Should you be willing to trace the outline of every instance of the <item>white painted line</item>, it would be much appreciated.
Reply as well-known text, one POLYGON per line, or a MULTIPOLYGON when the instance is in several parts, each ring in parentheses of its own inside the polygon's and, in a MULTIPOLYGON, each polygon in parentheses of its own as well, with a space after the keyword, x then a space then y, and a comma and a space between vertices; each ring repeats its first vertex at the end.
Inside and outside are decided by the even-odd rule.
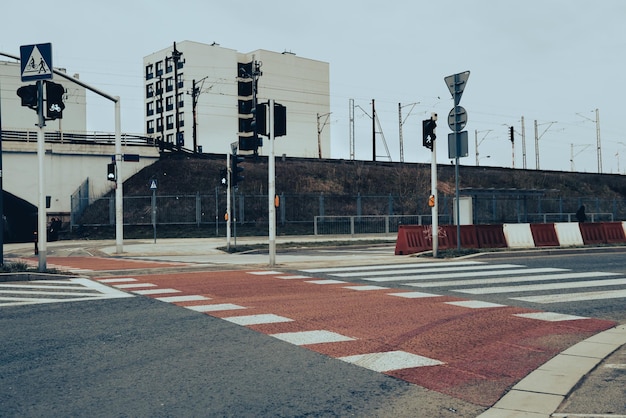
POLYGON ((536 313, 514 314, 514 316, 531 319, 553 322, 567 321, 572 320, 588 319, 587 317, 583 317, 579 316, 563 314, 551 312, 538 312, 536 313))
POLYGON ((322 285, 333 284, 343 284, 348 282, 338 280, 326 279, 320 279, 322 280, 318 280, 306 281, 306 283, 318 284, 322 285))
POLYGON ((451 305, 468 308, 475 309, 491 308, 502 307, 506 306, 506 305, 474 300, 467 300, 469 301, 446 302, 444 303, 451 305))
POLYGON ((388 295, 406 298, 425 298, 436 297, 440 297, 440 295, 428 293, 420 292, 401 292, 397 293, 389 293, 388 295))
POLYGON ((421 267, 425 268, 450 266, 453 265, 457 266, 464 265, 475 265, 484 264, 483 262, 473 261, 452 261, 448 262, 426 262, 420 263, 398 264, 363 266, 340 267, 332 268, 324 268, 306 269, 301 271, 309 273, 329 273, 337 272, 360 271, 370 271, 381 270, 400 269, 417 268, 421 267))
POLYGON ((130 282, 137 281, 137 279, 133 278, 112 278, 110 279, 99 279, 98 281, 102 283, 117 283, 130 282))
MULTIPOLYGON (((453 273, 435 274, 430 274, 390 278, 381 280, 376 278, 363 278, 363 280, 376 281, 383 281, 410 280, 408 281, 447 279, 451 278, 474 277, 497 276, 509 276, 521 274, 544 273, 568 271, 566 269, 554 268, 527 268, 523 269, 474 272, 474 271, 453 273)), ((421 286, 421 284, 416 284, 412 286, 421 286)))
POLYGON ((505 283, 518 282, 536 282, 543 281, 575 279, 596 277, 613 276, 619 275, 619 273, 601 272, 581 272, 577 273, 571 272, 566 273, 520 276, 508 276, 495 278, 483 279, 479 278, 467 280, 439 281, 437 282, 420 282, 419 287, 439 287, 484 285, 505 283))
MULTIPOLYGON (((397 275, 401 275, 417 273, 423 274, 426 273, 432 273, 445 272, 470 270, 475 271, 501 269, 520 268, 525 266, 509 264, 477 265, 471 264, 473 265, 447 266, 431 268, 426 268, 410 269, 399 271, 388 271, 390 270, 373 272, 367 271, 368 278, 364 280, 370 280, 370 277, 374 276, 397 275)), ((364 272, 349 272, 345 273, 340 273, 332 274, 333 276, 342 277, 352 277, 363 276, 364 272)), ((394 279, 388 278, 387 280, 396 280, 394 279)))
POLYGON ((434 366, 445 364, 443 362, 403 351, 392 351, 385 352, 355 355, 343 357, 339 357, 340 360, 360 366, 378 372, 386 372, 396 370, 419 367, 434 366))
POLYGON ((3 288, 4 289, 55 289, 78 290, 83 290, 84 286, 80 285, 76 286, 71 286, 71 282, 66 281, 56 285, 48 285, 16 284, 18 283, 12 284, 0 284, 0 292, 4 292, 3 288))
POLYGON ((146 283, 133 283, 129 284, 117 284, 113 286, 119 289, 130 289, 137 288, 150 287, 154 287, 158 286, 156 284, 146 283))
POLYGON ((282 272, 274 271, 250 271, 252 272, 248 272, 248 274, 259 275, 279 275, 283 274, 282 272))
POLYGON ((311 278, 310 276, 300 275, 293 275, 289 276, 279 276, 276 278, 288 280, 293 279, 307 279, 311 278))
POLYGON ((157 289, 150 289, 138 290, 134 290, 133 293, 141 295, 154 295, 161 294, 174 293, 178 293, 182 292, 179 290, 168 288, 159 288, 157 289))
POLYGON ((604 367, 606 368, 622 370, 626 370, 626 364, 605 364, 604 367))
POLYGON ((184 295, 180 296, 172 296, 155 298, 160 301, 169 303, 184 302, 196 301, 205 300, 211 300, 211 298, 199 295, 184 295))
POLYGON ((214 304, 206 305, 186 306, 185 308, 195 311, 200 312, 206 312, 223 311, 230 310, 247 309, 244 307, 239 305, 227 303, 225 304, 214 304))
POLYGON ((359 291, 364 291, 381 290, 390 289, 387 287, 385 287, 373 285, 362 285, 358 286, 346 286, 342 288, 349 289, 359 291))
POLYGON ((353 338, 329 331, 323 330, 316 330, 314 331, 291 332, 285 333, 271 334, 272 337, 297 345, 305 345, 336 342, 349 341, 355 340, 353 338))
POLYGON ((587 292, 549 295, 539 296, 518 297, 510 299, 528 302, 545 304, 550 303, 556 303, 571 302, 595 300, 622 298, 626 298, 626 290, 617 290, 613 291, 607 291, 587 292))
POLYGON ((240 316, 222 318, 228 321, 243 326, 276 323, 289 322, 293 321, 292 319, 273 314, 260 314, 256 315, 240 316))
POLYGON ((572 289, 590 287, 617 286, 626 285, 626 279, 611 279, 586 281, 564 282, 542 284, 538 284, 514 286, 488 287, 451 290, 455 292, 473 294, 487 294, 510 293, 551 290, 572 289))

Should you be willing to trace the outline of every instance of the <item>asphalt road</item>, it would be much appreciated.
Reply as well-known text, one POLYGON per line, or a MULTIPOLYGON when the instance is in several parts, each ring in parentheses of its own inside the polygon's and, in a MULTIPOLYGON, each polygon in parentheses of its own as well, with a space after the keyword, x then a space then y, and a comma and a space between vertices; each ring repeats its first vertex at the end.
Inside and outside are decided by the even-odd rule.
POLYGON ((345 363, 207 315, 145 297, 3 307, 0 313, 0 415, 4 417, 114 416, 153 417, 193 416, 238 417, 343 417, 347 416, 376 417, 398 416, 473 417, 483 408, 432 392, 392 377, 345 363))

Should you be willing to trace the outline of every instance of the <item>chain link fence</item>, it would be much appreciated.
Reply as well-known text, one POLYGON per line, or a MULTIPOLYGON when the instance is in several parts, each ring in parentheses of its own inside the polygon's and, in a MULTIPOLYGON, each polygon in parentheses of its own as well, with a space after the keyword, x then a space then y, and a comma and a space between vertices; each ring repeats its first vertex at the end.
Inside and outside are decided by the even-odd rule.
MULTIPOLYGON (((301 233, 334 234, 393 233, 400 224, 431 224, 431 210, 428 206, 428 195, 410 198, 401 196, 301 194, 281 194, 277 211, 277 225, 287 231, 291 228, 301 233)), ((584 204, 589 221, 617 221, 626 219, 626 199, 574 198, 548 198, 541 196, 494 196, 472 196, 472 218, 474 224, 576 222, 575 213, 584 204)), ((225 225, 226 193, 222 188, 216 188, 215 193, 211 194, 149 196, 128 196, 124 198, 123 213, 124 225, 179 225, 214 226, 217 233, 221 225, 225 225)), ((75 194, 72 198, 71 228, 115 225, 115 206, 114 195, 91 201, 83 194, 75 194)), ((268 196, 233 192, 232 221, 242 227, 265 227, 268 223, 268 196)), ((454 196, 440 195, 439 200, 439 224, 453 224, 454 215, 454 196)))

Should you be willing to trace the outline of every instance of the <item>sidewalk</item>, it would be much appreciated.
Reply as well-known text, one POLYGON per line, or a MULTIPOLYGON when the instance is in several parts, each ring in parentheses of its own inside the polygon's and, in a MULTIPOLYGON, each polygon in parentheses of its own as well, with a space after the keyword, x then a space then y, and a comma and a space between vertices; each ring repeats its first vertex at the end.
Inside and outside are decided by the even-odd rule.
MULTIPOLYGON (((597 405, 597 394, 600 390, 593 375, 602 373, 602 364, 611 356, 626 360, 626 323, 598 334, 569 348, 546 363, 520 381, 502 398, 480 418, 534 417, 538 418, 599 416, 603 414, 626 414, 626 407, 622 399, 618 398, 619 405, 601 405, 608 410, 584 414, 585 406, 597 405), (564 412, 555 413, 560 408, 564 412)), ((60 241, 48 243, 47 256, 62 257, 76 255, 184 262, 204 265, 269 266, 269 255, 267 249, 245 253, 228 254, 218 249, 226 246, 226 238, 200 238, 196 239, 150 239, 125 240, 119 254, 114 240, 92 241, 60 241)), ((276 244, 294 243, 293 248, 298 248, 298 243, 306 242, 309 249, 312 243, 319 243, 318 251, 293 251, 277 248, 276 267, 299 269, 308 266, 356 265, 413 261, 418 262, 431 262, 430 257, 418 258, 411 256, 395 256, 393 250, 395 242, 392 236, 371 236, 354 238, 343 236, 276 236, 276 244), (351 242, 352 247, 332 246, 333 241, 351 242), (360 252, 353 246, 361 246, 365 249, 360 252)), ((34 244, 8 244, 4 246, 5 258, 18 257, 34 257, 34 244)), ((267 244, 267 237, 238 237, 236 246, 231 237, 231 247, 261 244, 267 244)), ((626 385, 626 375, 623 371, 617 382, 626 385)))

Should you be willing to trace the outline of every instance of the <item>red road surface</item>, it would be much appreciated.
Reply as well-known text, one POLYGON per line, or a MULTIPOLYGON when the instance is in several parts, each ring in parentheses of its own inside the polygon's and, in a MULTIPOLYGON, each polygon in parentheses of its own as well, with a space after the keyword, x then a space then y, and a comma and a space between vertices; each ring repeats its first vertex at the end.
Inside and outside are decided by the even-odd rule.
POLYGON ((137 284, 154 284, 150 289, 171 289, 151 296, 159 298, 188 295, 203 296, 208 299, 173 303, 187 307, 206 305, 219 309, 206 314, 221 318, 244 317, 254 315, 271 314, 290 319, 289 322, 265 323, 246 326, 259 332, 273 334, 323 330, 351 338, 346 341, 304 344, 305 348, 337 358, 375 353, 405 352, 442 363, 418 367, 382 368, 385 374, 483 406, 491 406, 513 385, 533 370, 566 348, 596 333, 614 326, 614 322, 594 319, 580 319, 555 322, 519 317, 514 314, 538 312, 516 307, 506 306, 475 309, 445 303, 465 300, 451 297, 407 298, 389 294, 411 292, 399 289, 356 290, 345 287, 358 286, 352 283, 318 284, 310 283, 313 278, 283 279, 288 274, 252 274, 260 272, 222 271, 136 276, 137 284), (240 309, 228 309, 232 305, 239 305, 240 309))

